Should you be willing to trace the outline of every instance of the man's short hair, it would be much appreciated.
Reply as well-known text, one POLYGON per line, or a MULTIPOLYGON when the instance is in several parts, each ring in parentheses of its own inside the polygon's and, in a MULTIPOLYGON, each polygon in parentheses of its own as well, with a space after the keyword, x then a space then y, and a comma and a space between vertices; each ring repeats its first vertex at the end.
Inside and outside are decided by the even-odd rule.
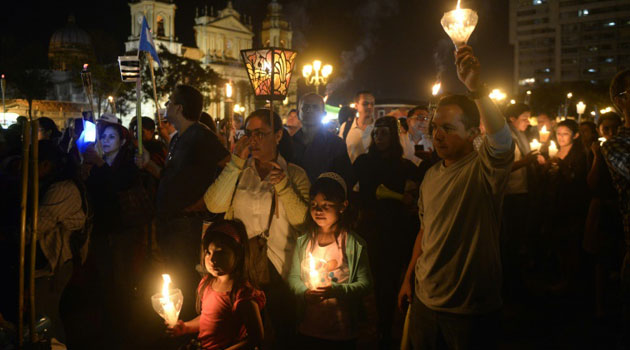
POLYGON ((449 105, 455 105, 461 108, 463 112, 461 120, 467 130, 473 128, 478 128, 480 124, 480 116, 479 111, 475 103, 467 97, 463 95, 449 95, 441 98, 438 103, 438 108, 449 105))
POLYGON ((611 120, 616 122, 620 125, 622 124, 622 120, 619 114, 616 113, 611 111, 601 115, 597 121, 597 128, 599 128, 602 123, 607 120, 611 120))
POLYGON ((324 101, 322 96, 318 94, 314 93, 306 93, 308 94, 304 94, 300 99, 299 103, 299 107, 301 107, 304 101, 309 97, 314 96, 318 97, 318 101, 321 101, 321 105, 325 107, 325 101, 324 101))
POLYGON ((357 102, 360 100, 361 95, 370 95, 374 97, 374 95, 371 91, 365 90, 360 90, 355 94, 354 101, 357 102))
POLYGON ((531 108, 527 105, 523 103, 517 103, 513 104, 510 104, 505 110, 504 116, 507 121, 510 122, 510 118, 517 118, 522 114, 526 112, 531 111, 531 108))
POLYGON ((617 73, 612 80, 609 88, 610 98, 614 104, 614 98, 627 89, 630 85, 630 69, 626 69, 617 73))
POLYGON ((200 119, 203 103, 203 97, 199 91, 195 87, 188 85, 177 85, 173 93, 174 97, 174 103, 182 105, 183 110, 182 113, 185 119, 192 121, 197 121, 200 119))
POLYGON ((411 118, 415 113, 416 111, 423 110, 424 110, 428 112, 430 111, 426 105, 418 105, 409 110, 407 114, 407 118, 411 118))
POLYGON ((288 114, 294 113, 298 113, 297 109, 291 109, 288 114))

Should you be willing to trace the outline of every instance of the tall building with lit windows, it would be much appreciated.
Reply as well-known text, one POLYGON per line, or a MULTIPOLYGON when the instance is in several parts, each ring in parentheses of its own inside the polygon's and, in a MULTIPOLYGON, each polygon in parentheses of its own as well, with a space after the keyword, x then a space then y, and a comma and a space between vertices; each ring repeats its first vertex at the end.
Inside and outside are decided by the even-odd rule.
POLYGON ((619 69, 630 67, 630 0, 510 0, 510 42, 514 47, 514 91, 521 91, 542 84, 556 82, 587 81, 609 81, 619 69))

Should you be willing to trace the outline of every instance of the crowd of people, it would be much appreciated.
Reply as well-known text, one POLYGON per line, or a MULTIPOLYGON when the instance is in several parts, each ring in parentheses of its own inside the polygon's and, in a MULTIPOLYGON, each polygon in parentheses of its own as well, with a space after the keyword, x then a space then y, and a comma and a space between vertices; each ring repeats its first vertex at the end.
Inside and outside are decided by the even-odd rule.
MULTIPOLYGON (((417 105, 404 117, 374 117, 374 95, 367 90, 356 93, 355 108, 343 107, 336 132, 323 125, 325 99, 314 93, 303 95, 284 123, 279 115, 261 108, 242 119, 218 125, 202 110, 203 98, 199 91, 188 85, 173 86, 160 124, 142 116, 142 131, 134 118, 127 128, 112 114, 101 115, 97 122, 97 143, 78 145, 84 122, 72 119, 61 133, 50 118, 39 117, 39 201, 35 274, 36 312, 49 318, 48 336, 57 348, 116 349, 145 347, 151 337, 151 348, 214 349, 306 349, 399 348, 405 314, 409 334, 401 337, 415 349, 462 349, 495 348, 499 342, 502 303, 521 300, 534 292, 581 299, 599 320, 623 307, 626 335, 630 333, 630 133, 630 71, 621 71, 612 82, 609 95, 622 115, 611 112, 579 124, 570 117, 557 123, 552 115, 516 102, 502 111, 489 97, 480 75, 481 66, 470 47, 463 46, 455 54, 456 73, 470 94, 442 96, 435 109, 417 105), (158 277, 168 272, 185 297, 178 323, 166 327, 150 309, 148 295, 159 292, 158 277), (148 335, 138 330, 147 322, 162 324, 148 335)), ((23 119, 0 134, 1 254, 9 285, 17 285, 21 175, 21 131, 23 119)), ((13 302, 0 309, 1 328, 14 330, 18 309, 13 302)), ((630 344, 621 336, 619 344, 630 344)))

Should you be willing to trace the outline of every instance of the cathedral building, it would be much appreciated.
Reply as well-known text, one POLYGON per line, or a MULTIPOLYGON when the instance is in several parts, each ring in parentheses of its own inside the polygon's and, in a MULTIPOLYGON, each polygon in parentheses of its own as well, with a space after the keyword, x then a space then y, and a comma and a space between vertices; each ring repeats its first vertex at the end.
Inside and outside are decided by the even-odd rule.
MULTIPOLYGON (((233 101, 245 107, 245 114, 252 112, 256 108, 246 71, 241 60, 240 51, 256 47, 273 46, 291 48, 292 31, 289 23, 283 18, 281 5, 275 0, 269 3, 266 17, 262 24, 262 30, 259 36, 262 42, 255 46, 252 18, 233 9, 232 1, 228 1, 224 9, 216 11, 213 7, 196 10, 193 26, 194 30, 196 47, 188 47, 179 42, 175 32, 175 18, 177 6, 171 1, 141 0, 129 4, 132 18, 131 33, 125 45, 126 50, 130 55, 137 51, 142 23, 142 16, 146 16, 148 24, 152 29, 154 43, 158 48, 162 45, 172 53, 188 58, 197 60, 217 73, 224 79, 233 82, 233 101)), ((293 83, 288 99, 278 111, 282 113, 291 108, 295 108, 297 84, 293 83)), ((224 103, 212 103, 207 111, 211 116, 222 118, 226 113, 224 103)), ((224 94, 223 86, 214 88, 212 92, 220 97, 224 94)), ((147 108, 155 108, 148 105, 147 108)))

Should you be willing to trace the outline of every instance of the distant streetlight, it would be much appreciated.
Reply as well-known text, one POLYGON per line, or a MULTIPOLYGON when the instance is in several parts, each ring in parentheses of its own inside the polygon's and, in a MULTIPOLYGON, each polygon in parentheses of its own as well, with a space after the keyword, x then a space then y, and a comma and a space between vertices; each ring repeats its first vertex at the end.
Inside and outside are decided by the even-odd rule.
POLYGON ((114 97, 110 95, 108 98, 107 98, 110 105, 111 110, 113 114, 116 114, 116 110, 115 101, 114 97))
POLYGON ((319 85, 325 85, 327 82, 328 77, 329 77, 333 70, 332 66, 328 64, 322 67, 322 62, 318 60, 314 60, 312 64, 308 64, 304 66, 302 70, 302 74, 305 79, 307 85, 315 85, 316 93, 319 94, 319 85))

